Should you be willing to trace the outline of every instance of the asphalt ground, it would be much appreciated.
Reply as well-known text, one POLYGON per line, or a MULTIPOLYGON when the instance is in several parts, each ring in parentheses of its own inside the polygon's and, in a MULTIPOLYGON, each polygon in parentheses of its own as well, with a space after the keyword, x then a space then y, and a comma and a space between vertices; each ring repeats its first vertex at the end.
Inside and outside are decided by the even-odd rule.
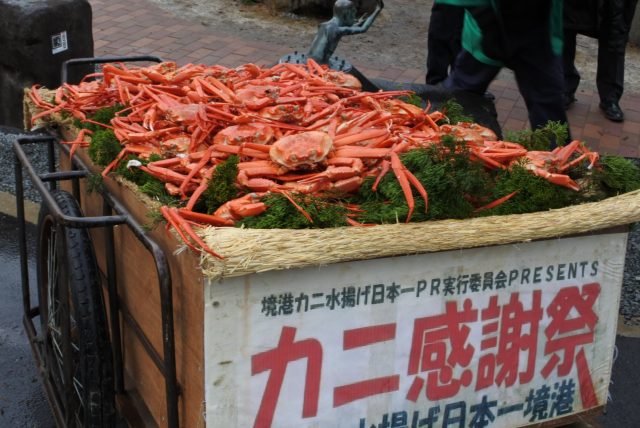
MULTIPOLYGON (((0 284, 0 427, 19 427, 46 428, 55 426, 26 336, 22 322, 23 314, 18 242, 16 238, 18 234, 18 223, 15 217, 0 213, 0 270, 2 277, 0 284)), ((34 245, 29 252, 29 276, 35 280, 34 245)), ((27 231, 29 242, 35 242, 35 226, 29 223, 27 231)))

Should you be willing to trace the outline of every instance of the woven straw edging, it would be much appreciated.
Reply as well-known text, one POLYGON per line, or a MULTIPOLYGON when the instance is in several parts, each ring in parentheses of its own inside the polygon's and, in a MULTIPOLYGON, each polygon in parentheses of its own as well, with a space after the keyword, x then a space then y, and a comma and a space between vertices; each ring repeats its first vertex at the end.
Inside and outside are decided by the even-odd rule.
POLYGON ((203 274, 210 279, 239 276, 259 272, 392 256, 442 251, 503 244, 558 237, 628 224, 640 221, 640 191, 634 191, 598 202, 590 203, 537 213, 503 216, 496 216, 463 220, 447 220, 407 224, 382 225, 371 227, 350 227, 327 229, 290 230, 286 229, 206 228, 201 233, 207 244, 225 258, 221 260, 205 254, 200 261, 203 274))

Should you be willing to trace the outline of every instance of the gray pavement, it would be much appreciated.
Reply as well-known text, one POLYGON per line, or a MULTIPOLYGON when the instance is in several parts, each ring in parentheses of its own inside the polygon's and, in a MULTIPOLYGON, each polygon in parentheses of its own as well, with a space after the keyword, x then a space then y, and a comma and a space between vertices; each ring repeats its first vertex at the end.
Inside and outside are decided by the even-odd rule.
MULTIPOLYGON (((0 427, 19 427, 42 428, 55 426, 44 393, 24 330, 22 320, 23 316, 18 243, 16 237, 18 233, 18 224, 16 218, 0 213, 0 271, 2 280, 0 282, 0 427)), ((30 253, 30 261, 29 275, 35 280, 34 248, 30 253)), ((27 230, 30 242, 35 242, 35 225, 29 225, 27 230)))
POLYGON ((640 427, 640 410, 638 402, 638 386, 640 382, 640 378, 638 366, 638 357, 640 354, 640 338, 618 336, 616 342, 617 349, 618 353, 613 368, 612 380, 610 388, 610 402, 607 407, 607 411, 605 415, 598 419, 603 427, 635 428, 640 427))

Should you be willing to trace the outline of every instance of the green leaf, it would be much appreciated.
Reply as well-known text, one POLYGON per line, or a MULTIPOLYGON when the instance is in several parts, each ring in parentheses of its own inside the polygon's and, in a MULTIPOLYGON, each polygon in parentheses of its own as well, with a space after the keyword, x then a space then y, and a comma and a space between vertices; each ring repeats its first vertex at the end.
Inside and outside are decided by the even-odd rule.
POLYGON ((246 227, 263 229, 280 228, 294 229, 339 227, 347 225, 347 209, 344 205, 333 202, 328 199, 295 193, 290 194, 293 200, 313 219, 312 223, 283 195, 277 193, 268 195, 262 200, 268 207, 264 213, 258 216, 245 218, 238 224, 246 227))
POLYGON ((202 197, 208 213, 212 213, 224 203, 237 197, 239 191, 236 183, 238 171, 239 156, 233 155, 226 160, 216 166, 207 188, 202 197))
POLYGON ((91 142, 88 149, 88 154, 94 164, 105 167, 114 160, 120 152, 122 148, 113 131, 109 129, 102 129, 100 130, 96 130, 91 137, 91 142))
POLYGON ((549 121, 546 125, 535 130, 505 131, 505 140, 521 144, 529 151, 549 151, 553 143, 559 146, 564 145, 568 137, 568 129, 566 124, 562 124, 558 122, 549 121))

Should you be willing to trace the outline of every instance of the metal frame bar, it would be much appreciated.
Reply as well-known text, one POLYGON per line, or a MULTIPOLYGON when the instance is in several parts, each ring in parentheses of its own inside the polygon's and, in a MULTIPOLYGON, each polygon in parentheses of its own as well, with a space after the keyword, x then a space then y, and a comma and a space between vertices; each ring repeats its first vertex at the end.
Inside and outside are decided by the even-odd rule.
MULTIPOLYGON (((62 356, 64 364, 63 367, 62 380, 64 388, 64 394, 62 398, 65 411, 65 422, 67 426, 72 426, 74 421, 75 414, 72 414, 71 402, 70 397, 74 393, 73 374, 70 364, 65 363, 73 360, 71 341, 71 315, 69 309, 69 300, 70 298, 69 289, 66 285, 68 280, 67 275, 67 270, 59 268, 59 272, 62 276, 62 286, 58 291, 60 295, 59 309, 61 317, 60 324, 62 344, 62 356)), ((56 239, 56 246, 59 246, 58 239, 63 239, 63 245, 67 245, 66 233, 61 233, 56 239)), ((65 231, 65 226, 61 225, 56 225, 61 231, 65 231)), ((54 301, 56 296, 53 296, 54 301)))
POLYGON ((156 62, 158 63, 163 62, 163 59, 157 56, 149 55, 144 55, 140 56, 130 56, 128 57, 124 56, 102 57, 76 58, 63 62, 61 70, 61 81, 63 84, 68 82, 69 67, 72 66, 88 64, 98 64, 118 62, 156 62))
MULTIPOLYGON (((63 227, 88 228, 105 227, 107 232, 106 246, 107 268, 107 286, 109 297, 110 326, 114 356, 115 388, 117 393, 124 393, 122 352, 119 319, 118 313, 123 314, 123 319, 129 324, 156 366, 164 376, 168 427, 179 427, 178 401, 179 389, 177 381, 173 315, 172 284, 169 265, 165 253, 154 241, 149 238, 140 224, 135 221, 127 209, 107 191, 102 192, 104 203, 102 216, 86 217, 65 216, 56 203, 50 192, 55 188, 58 180, 78 180, 88 175, 90 170, 86 164, 76 157, 71 160, 74 170, 66 172, 55 172, 54 149, 55 138, 48 136, 30 136, 16 139, 13 145, 15 158, 16 200, 19 229, 20 259, 24 314, 23 321, 56 420, 61 426, 65 426, 63 412, 55 398, 54 387, 46 375, 47 368, 43 365, 44 359, 38 344, 38 339, 33 319, 40 314, 40 306, 32 307, 29 286, 27 246, 26 241, 26 223, 24 209, 23 169, 26 171, 34 186, 38 190, 56 223, 63 227), (117 286, 115 274, 115 252, 112 226, 125 224, 153 256, 159 281, 164 359, 161 358, 135 320, 126 308, 121 307, 117 294, 117 286), (49 173, 37 174, 21 146, 29 144, 49 144, 49 173)), ((59 144, 61 150, 69 155, 69 148, 59 144)))

